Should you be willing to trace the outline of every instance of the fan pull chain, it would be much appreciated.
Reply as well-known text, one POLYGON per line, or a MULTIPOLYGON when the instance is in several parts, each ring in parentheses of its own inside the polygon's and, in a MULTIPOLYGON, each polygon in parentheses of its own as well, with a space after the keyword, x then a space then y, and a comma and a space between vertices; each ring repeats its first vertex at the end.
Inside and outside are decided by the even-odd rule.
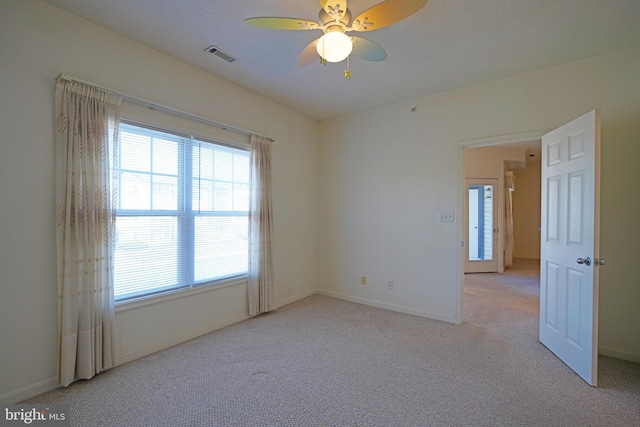
POLYGON ((347 68, 344 72, 344 77, 350 79, 351 79, 352 75, 351 71, 350 70, 350 56, 348 56, 347 59, 347 68))
POLYGON ((327 66, 327 60, 325 58, 325 43, 323 43, 322 48, 323 51, 321 56, 320 59, 320 63, 325 66, 327 66))

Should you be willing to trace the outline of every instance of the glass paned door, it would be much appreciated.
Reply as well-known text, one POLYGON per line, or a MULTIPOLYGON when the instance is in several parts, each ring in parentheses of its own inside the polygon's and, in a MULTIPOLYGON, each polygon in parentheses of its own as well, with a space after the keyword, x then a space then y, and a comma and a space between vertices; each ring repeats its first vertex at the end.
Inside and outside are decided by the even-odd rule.
POLYGON ((465 211, 466 223, 466 253, 465 272, 497 272, 497 238, 498 234, 497 219, 497 211, 498 187, 496 178, 489 179, 465 179, 466 191, 466 207, 465 211))

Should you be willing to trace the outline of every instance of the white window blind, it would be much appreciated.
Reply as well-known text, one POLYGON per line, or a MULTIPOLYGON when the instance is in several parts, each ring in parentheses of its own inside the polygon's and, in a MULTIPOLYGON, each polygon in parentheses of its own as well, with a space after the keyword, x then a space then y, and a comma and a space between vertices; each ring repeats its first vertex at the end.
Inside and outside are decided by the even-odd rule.
POLYGON ((114 260, 114 290, 116 302, 174 289, 191 287, 246 274, 248 263, 249 154, 247 150, 196 139, 192 137, 146 127, 131 123, 120 122, 119 159, 113 170, 118 190, 118 204, 116 221, 117 239, 114 260))

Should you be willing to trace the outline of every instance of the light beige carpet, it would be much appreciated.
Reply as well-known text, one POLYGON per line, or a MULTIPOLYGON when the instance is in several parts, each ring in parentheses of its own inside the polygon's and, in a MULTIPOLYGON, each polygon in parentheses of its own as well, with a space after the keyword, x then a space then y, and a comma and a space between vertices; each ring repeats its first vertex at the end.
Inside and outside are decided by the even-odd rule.
POLYGON ((90 381, 84 381, 29 399, 28 403, 69 403, 72 425, 89 426, 640 426, 640 364, 600 357, 600 388, 591 388, 537 341, 538 276, 526 265, 502 275, 471 275, 465 285, 465 323, 458 326, 315 295, 284 307, 275 312, 237 324, 100 374, 90 381))

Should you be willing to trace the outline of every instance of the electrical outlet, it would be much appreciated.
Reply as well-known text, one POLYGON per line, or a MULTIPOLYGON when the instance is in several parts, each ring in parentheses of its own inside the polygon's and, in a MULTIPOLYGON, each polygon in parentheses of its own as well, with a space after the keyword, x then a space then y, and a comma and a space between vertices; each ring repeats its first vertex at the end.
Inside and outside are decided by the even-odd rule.
POLYGON ((362 285, 366 285, 367 284, 367 280, 366 276, 361 276, 361 283, 362 285))
POLYGON ((438 215, 438 221, 441 222, 454 222, 454 212, 452 211, 440 211, 438 215))
POLYGON ((394 280, 390 280, 389 282, 388 280, 387 287, 390 291, 391 290, 395 289, 395 282, 394 280))

